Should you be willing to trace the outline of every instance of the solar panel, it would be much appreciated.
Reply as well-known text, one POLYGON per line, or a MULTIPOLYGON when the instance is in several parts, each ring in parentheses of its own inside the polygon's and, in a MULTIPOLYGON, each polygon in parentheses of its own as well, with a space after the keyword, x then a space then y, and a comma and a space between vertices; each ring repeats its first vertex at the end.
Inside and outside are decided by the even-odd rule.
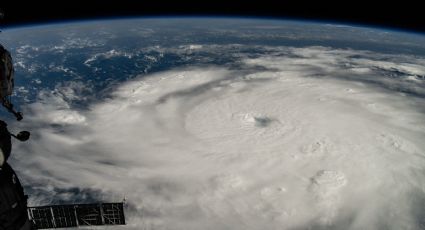
POLYGON ((36 229, 57 228, 100 225, 125 225, 125 220, 123 203, 95 203, 93 204, 82 204, 58 205, 35 207, 29 207, 28 209, 29 217, 36 229))
POLYGON ((51 211, 52 210, 48 207, 40 207, 38 208, 29 208, 30 215, 34 225, 35 226, 38 228, 42 229, 43 228, 50 228, 54 227, 53 221, 53 217, 51 211))
POLYGON ((103 215, 105 224, 112 225, 125 225, 125 219, 123 207, 123 203, 104 203, 102 204, 103 208, 103 215))
POLYGON ((52 209, 54 220, 55 226, 56 228, 65 227, 76 226, 77 224, 75 217, 74 207, 70 205, 66 205, 68 206, 60 206, 53 208, 52 209))

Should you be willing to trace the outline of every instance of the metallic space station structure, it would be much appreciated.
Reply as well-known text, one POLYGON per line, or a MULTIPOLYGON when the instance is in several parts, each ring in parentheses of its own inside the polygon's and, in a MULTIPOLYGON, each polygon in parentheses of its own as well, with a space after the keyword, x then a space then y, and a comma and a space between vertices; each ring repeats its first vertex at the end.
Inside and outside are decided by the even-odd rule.
POLYGON ((82 204, 58 205, 34 207, 28 207, 29 220, 31 221, 35 229, 67 228, 74 227, 109 225, 125 225, 124 206, 124 201, 119 203, 104 203, 82 204))

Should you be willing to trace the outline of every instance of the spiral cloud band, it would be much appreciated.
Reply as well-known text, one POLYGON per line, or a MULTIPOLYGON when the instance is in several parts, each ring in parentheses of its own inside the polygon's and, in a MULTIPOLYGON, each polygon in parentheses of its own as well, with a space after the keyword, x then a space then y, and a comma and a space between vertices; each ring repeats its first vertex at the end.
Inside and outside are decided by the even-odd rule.
MULTIPOLYGON (((126 196, 129 203, 128 227, 138 229, 142 226, 146 229, 408 229, 421 229, 425 223, 425 99, 425 60, 412 56, 393 56, 370 52, 316 47, 299 48, 273 47, 268 54, 242 58, 233 66, 189 66, 142 76, 117 87, 110 97, 91 105, 88 110, 73 109, 62 97, 76 97, 78 85, 70 86, 66 94, 57 95, 43 94, 41 100, 28 106, 29 118, 24 124, 28 127, 33 123, 50 125, 34 127, 33 140, 29 145, 16 145, 17 151, 31 151, 26 161, 17 161, 25 180, 51 186, 43 187, 33 184, 33 189, 41 194, 29 202, 40 204, 48 199, 46 194, 55 195, 59 188, 70 191, 72 186, 91 189, 110 197, 126 196), (28 168, 37 168, 40 173, 36 173, 28 168)), ((74 199, 72 192, 62 192, 62 199, 74 199)))

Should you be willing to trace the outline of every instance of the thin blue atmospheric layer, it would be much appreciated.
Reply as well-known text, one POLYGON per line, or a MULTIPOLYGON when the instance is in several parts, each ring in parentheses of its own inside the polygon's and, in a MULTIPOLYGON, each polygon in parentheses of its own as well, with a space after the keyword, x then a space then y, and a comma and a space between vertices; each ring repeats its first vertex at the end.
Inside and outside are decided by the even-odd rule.
POLYGON ((321 25, 325 24, 329 25, 345 27, 354 27, 366 29, 379 30, 383 32, 396 33, 402 33, 420 36, 425 36, 425 32, 420 30, 408 29, 400 27, 385 26, 377 24, 370 24, 350 21, 346 20, 316 19, 297 17, 271 16, 261 16, 239 15, 220 15, 208 14, 190 15, 168 14, 162 15, 148 15, 140 16, 142 15, 119 16, 107 16, 83 18, 79 19, 57 20, 53 20, 42 22, 19 24, 20 25, 5 26, 6 29, 20 29, 39 26, 58 26, 64 24, 86 23, 90 22, 101 21, 126 20, 155 19, 161 20, 176 19, 219 19, 242 20, 253 20, 257 21, 262 20, 266 21, 289 22, 300 22, 308 24, 316 24, 321 25))

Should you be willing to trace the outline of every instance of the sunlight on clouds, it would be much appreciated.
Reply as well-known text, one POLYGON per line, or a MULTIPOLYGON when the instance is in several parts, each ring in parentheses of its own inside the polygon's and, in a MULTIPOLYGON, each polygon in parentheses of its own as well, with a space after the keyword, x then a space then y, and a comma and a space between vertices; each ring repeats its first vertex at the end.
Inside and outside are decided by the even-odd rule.
MULTIPOLYGON (((277 54, 243 59, 241 63, 248 71, 213 67, 197 67, 176 69, 138 78, 125 83, 111 93, 112 97, 91 105, 86 111, 73 108, 66 101, 70 99, 78 100, 79 94, 69 85, 59 93, 44 93, 38 102, 28 106, 29 118, 22 125, 31 128, 31 122, 45 125, 42 129, 32 128, 34 137, 27 147, 18 144, 17 151, 32 151, 27 160, 18 162, 18 168, 38 168, 30 171, 22 170, 24 180, 64 189, 76 187, 92 189, 110 197, 126 194, 131 207, 127 228, 166 229, 313 229, 418 229, 417 211, 425 198, 424 151, 425 125, 424 102, 423 80, 405 82, 404 78, 384 78, 376 68, 397 69, 407 75, 424 75, 425 70, 419 66, 416 60, 407 56, 403 62, 376 60, 384 56, 370 52, 330 49, 325 47, 283 48, 277 54), (400 94, 390 85, 398 85, 408 96, 400 94), (353 54, 363 57, 354 60, 353 54)), ((30 204, 42 204, 44 196, 56 196, 54 189, 47 189, 30 199, 30 204)), ((72 199, 72 194, 67 193, 67 199, 72 199)))

